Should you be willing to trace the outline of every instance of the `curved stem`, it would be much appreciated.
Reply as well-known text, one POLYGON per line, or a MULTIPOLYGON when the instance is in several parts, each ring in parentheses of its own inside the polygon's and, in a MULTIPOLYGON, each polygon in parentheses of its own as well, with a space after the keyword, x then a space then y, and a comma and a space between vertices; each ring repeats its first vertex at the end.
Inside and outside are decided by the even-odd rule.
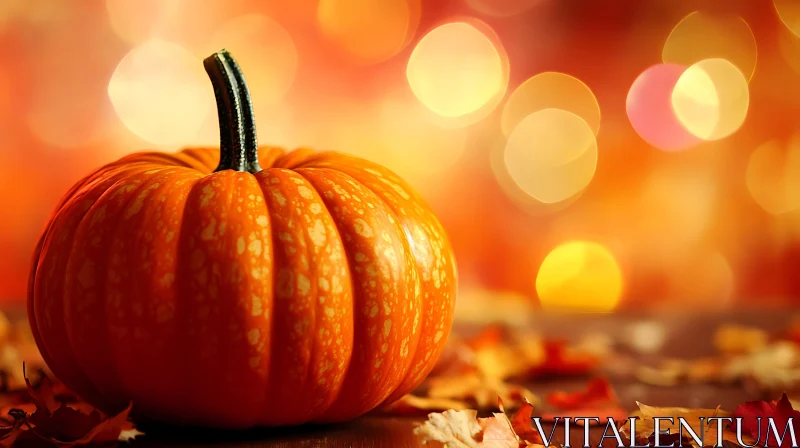
POLYGON ((256 172, 261 169, 258 163, 257 142, 253 110, 248 88, 240 68, 236 62, 228 52, 224 49, 203 60, 204 67, 212 83, 216 100, 219 119, 220 137, 220 162, 215 171, 230 170, 256 172))

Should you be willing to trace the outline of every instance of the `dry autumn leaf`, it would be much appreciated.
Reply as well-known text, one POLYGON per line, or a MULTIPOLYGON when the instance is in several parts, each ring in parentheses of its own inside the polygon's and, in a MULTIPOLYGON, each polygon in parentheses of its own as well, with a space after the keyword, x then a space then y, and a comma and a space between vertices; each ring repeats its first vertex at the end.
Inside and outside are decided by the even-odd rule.
POLYGON ((509 419, 505 411, 502 400, 498 399, 498 407, 500 411, 487 418, 477 418, 477 410, 448 410, 441 413, 432 413, 428 415, 428 420, 414 430, 415 434, 419 436, 423 444, 433 441, 441 443, 447 448, 514 448, 529 447, 544 448, 538 433, 530 428, 530 404, 524 405, 513 419, 509 419), (528 420, 527 427, 521 424, 523 418, 528 420))
POLYGON ((713 337, 713 342, 715 347, 720 353, 727 354, 733 354, 752 353, 758 351, 768 344, 769 337, 767 332, 759 328, 733 324, 727 324, 719 327, 713 337))
MULTIPOLYGON (((570 393, 561 391, 550 393, 546 399, 547 403, 559 411, 541 414, 542 420, 547 421, 556 421, 556 418, 596 416, 600 421, 589 420, 589 424, 604 424, 610 419, 618 421, 624 419, 628 413, 619 405, 619 401, 609 382, 604 378, 596 378, 587 383, 586 389, 570 393)), ((580 424, 581 420, 575 422, 580 424)))
MULTIPOLYGON (((708 417, 732 417, 732 414, 718 408, 712 409, 695 409, 675 407, 654 407, 636 402, 640 410, 630 414, 630 419, 623 424, 620 429, 625 436, 632 438, 641 443, 655 443, 655 417, 666 418, 671 418, 672 422, 663 420, 658 424, 662 431, 668 430, 671 436, 660 436, 660 444, 668 444, 681 438, 684 444, 690 444, 694 446, 700 446, 687 429, 681 426, 680 419, 686 422, 702 442, 702 447, 715 446, 718 441, 718 424, 716 420, 708 421, 708 417), (635 418, 635 434, 630 434, 631 422, 635 418)), ((737 444, 736 432, 726 425, 722 428, 722 440, 737 444)), ((748 444, 752 444, 752 440, 746 437, 742 440, 748 444)))
MULTIPOLYGON (((742 418, 742 432, 747 434, 761 446, 774 447, 779 446, 771 433, 768 422, 771 417, 777 430, 782 434, 791 418, 794 433, 800 436, 800 411, 794 409, 786 394, 783 394, 781 398, 776 402, 755 401, 742 404, 735 409, 733 416, 742 418)), ((787 448, 791 446, 791 439, 786 436, 780 448, 787 448)))
POLYGON ((128 419, 131 406, 114 416, 108 416, 84 403, 71 406, 64 402, 59 402, 56 398, 52 382, 44 377, 38 387, 34 388, 27 376, 23 373, 27 386, 30 399, 35 408, 32 414, 20 409, 12 409, 7 412, 13 423, 1 431, 0 446, 11 447, 16 445, 36 442, 40 443, 44 442, 56 446, 67 447, 90 444, 100 444, 118 441, 128 441, 143 433, 136 430, 128 419))

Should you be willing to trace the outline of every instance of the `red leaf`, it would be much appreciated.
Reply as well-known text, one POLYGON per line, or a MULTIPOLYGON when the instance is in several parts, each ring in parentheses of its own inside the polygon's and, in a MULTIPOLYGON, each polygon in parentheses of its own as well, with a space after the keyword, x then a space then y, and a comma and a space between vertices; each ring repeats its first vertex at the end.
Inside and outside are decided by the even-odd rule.
POLYGON ((533 428, 531 418, 533 411, 533 405, 525 399, 525 402, 516 413, 511 421, 513 429, 520 438, 525 441, 537 444, 542 444, 544 443, 538 431, 533 428))
POLYGON ((588 383, 586 390, 569 393, 559 391, 548 394, 546 399, 549 404, 555 408, 567 410, 581 408, 587 408, 607 406, 612 407, 618 405, 618 400, 609 382, 604 378, 595 378, 588 383))
MULTIPOLYGON (((737 407, 734 413, 734 417, 742 417, 742 432, 750 434, 753 438, 758 440, 759 446, 772 447, 778 447, 774 436, 770 430, 768 419, 772 418, 779 433, 782 433, 791 417, 795 433, 800 435, 800 411, 794 410, 785 392, 777 402, 754 401, 745 403, 737 407), (758 417, 762 418, 759 426, 758 417)), ((780 447, 785 448, 792 446, 788 431, 780 447)))
POLYGON ((543 342, 543 347, 545 354, 545 359, 543 363, 538 365, 528 373, 532 376, 582 375, 588 373, 598 366, 599 361, 596 357, 586 353, 575 353, 570 351, 567 341, 559 340, 547 340, 543 342))

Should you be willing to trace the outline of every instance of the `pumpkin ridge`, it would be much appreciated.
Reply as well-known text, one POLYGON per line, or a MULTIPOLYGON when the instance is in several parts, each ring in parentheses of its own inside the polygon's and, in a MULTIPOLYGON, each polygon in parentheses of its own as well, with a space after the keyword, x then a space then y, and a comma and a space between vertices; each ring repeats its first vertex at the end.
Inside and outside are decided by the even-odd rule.
MULTIPOLYGON (((63 275, 66 270, 66 265, 74 243, 74 234, 91 207, 110 189, 124 180, 124 176, 132 171, 131 167, 114 167, 100 169, 85 178, 81 188, 75 191, 73 195, 65 201, 60 210, 56 211, 49 227, 41 251, 48 252, 52 249, 50 245, 54 243, 49 240, 54 237, 52 231, 58 226, 67 225, 72 213, 81 213, 71 229, 71 237, 67 240, 68 247, 61 248, 66 257, 63 263, 60 290, 43 291, 35 286, 39 270, 45 268, 37 263, 33 289, 29 301, 34 309, 32 316, 38 315, 34 308, 44 306, 41 295, 49 293, 52 306, 56 306, 55 302, 59 302, 63 310, 66 281, 63 275), (81 201, 91 200, 91 204, 81 210, 81 201)), ((101 402, 99 392, 86 374, 77 370, 73 372, 80 378, 73 378, 69 375, 62 375, 64 366, 55 362, 55 358, 48 352, 53 348, 48 348, 49 344, 45 343, 39 346, 50 368, 69 388, 84 390, 87 386, 91 390, 84 392, 88 401, 101 402), (84 383, 85 387, 76 387, 72 380, 84 383)), ((67 342, 66 323, 62 321, 64 334, 54 340, 62 342, 67 342)), ((74 358, 74 353, 70 345, 65 348, 72 354, 69 358, 74 358)), ((54 255, 50 255, 43 260, 49 261, 54 255)), ((42 261, 40 252, 38 261, 42 261)), ((40 332, 36 323, 36 331, 40 332)), ((50 337, 51 342, 55 339, 50 337)), ((50 327, 48 331, 53 332, 50 327)))
MULTIPOLYGON (((399 334, 407 316, 407 311, 404 306, 413 294, 408 278, 410 266, 406 253, 395 253, 395 265, 390 269, 391 262, 379 256, 372 261, 379 266, 369 265, 376 269, 384 268, 401 277, 373 277, 383 285, 393 284, 402 288, 387 296, 388 291, 377 294, 381 300, 375 304, 370 319, 378 315, 383 319, 385 306, 387 310, 385 320, 378 320, 389 325, 380 325, 385 344, 393 348, 389 352, 381 351, 376 341, 364 337, 364 332, 371 331, 366 325, 376 323, 363 316, 364 308, 372 299, 363 283, 369 278, 361 265, 355 264, 358 242, 352 241, 345 244, 350 271, 356 273, 351 279, 354 286, 354 317, 359 316, 354 322, 354 335, 363 339, 355 343, 353 357, 350 362, 339 397, 329 409, 316 420, 321 422, 340 421, 372 409, 387 397, 403 380, 399 373, 404 369, 395 365, 406 362, 395 352, 400 346, 399 334), (355 399, 342 393, 351 394, 353 388, 365 388, 364 383, 353 383, 364 380, 372 386, 355 399), (357 352, 359 343, 371 352, 362 355, 357 352), (362 363, 375 358, 375 366, 362 363), (374 376, 367 378, 357 378, 369 372, 374 376), (384 359, 394 359, 392 363, 383 364, 384 359), (359 362, 358 370, 353 370, 354 362, 359 362)), ((362 215, 348 213, 345 209, 360 204, 380 204, 379 210, 368 213, 380 222, 369 221, 371 226, 384 226, 386 220, 380 217, 387 216, 390 223, 392 216, 382 214, 389 211, 382 201, 373 201, 375 194, 349 175, 343 172, 325 167, 306 167, 296 171, 308 179, 318 192, 326 191, 321 196, 326 203, 340 201, 346 194, 348 198, 363 194, 357 202, 347 199, 348 206, 333 215, 340 235, 354 235, 349 227, 355 224, 349 220, 362 215), (321 188, 327 184, 334 186, 329 188, 321 188), (338 199, 334 191, 340 195, 338 199)), ((394 239, 390 234, 384 244, 376 234, 369 246, 361 248, 368 251, 377 250, 377 244, 403 245, 399 227, 394 221, 394 239)))
MULTIPOLYGON (((109 213, 110 219, 115 220, 112 230, 108 231, 112 237, 117 231, 122 217, 121 212, 133 201, 142 190, 147 182, 137 179, 144 170, 120 179, 98 197, 80 220, 72 235, 72 243, 68 252, 65 274, 68 280, 64 282, 62 297, 63 315, 66 331, 66 342, 73 354, 73 359, 103 399, 103 403, 98 403, 104 411, 113 412, 125 407, 126 403, 121 402, 105 384, 101 388, 96 381, 98 376, 108 379, 109 375, 98 374, 97 366, 87 367, 86 344, 75 340, 81 338, 76 333, 76 329, 84 330, 88 327, 87 322, 104 328, 103 337, 95 334, 93 338, 89 338, 95 351, 100 350, 100 344, 106 343, 104 359, 111 361, 109 330, 101 317, 107 314, 107 288, 105 279, 101 280, 102 286, 98 287, 95 310, 101 314, 79 323, 79 316, 73 312, 78 311, 83 318, 88 312, 85 308, 85 296, 72 292, 80 275, 68 275, 75 270, 79 253, 75 250, 88 243, 87 239, 93 224, 87 220, 95 218, 100 209, 105 210, 110 205, 117 205, 120 213, 109 213), (134 180, 138 180, 127 192, 123 189, 130 187, 134 180), (124 195, 121 202, 117 195, 124 195), (77 300, 84 303, 78 304, 77 300)), ((100 256, 94 260, 97 265, 106 265, 110 255, 111 247, 105 244, 100 251, 100 256)), ((117 390, 121 389, 119 382, 119 376, 115 365, 110 361, 103 366, 111 371, 111 383, 117 382, 117 390)), ((84 256, 88 260, 85 252, 79 255, 84 256)))
MULTIPOLYGON (((136 382, 147 384, 157 370, 153 367, 146 368, 144 373, 136 371, 138 364, 153 366, 158 365, 160 381, 149 388, 157 391, 161 382, 169 384, 179 379, 170 367, 162 363, 155 363, 143 356, 142 351, 151 352, 150 348, 124 338, 123 332, 135 332, 138 325, 147 329, 148 319, 153 319, 150 309, 156 305, 153 287, 154 280, 140 271, 142 265, 131 250, 154 249, 159 236, 143 229, 156 229, 154 218, 168 219, 169 215, 163 213, 163 209, 156 216, 157 207, 165 207, 168 195, 189 190, 201 175, 193 170, 187 171, 183 166, 169 166, 152 176, 142 188, 147 189, 157 184, 143 201, 140 212, 127 216, 133 204, 126 205, 119 213, 126 217, 120 221, 115 232, 108 240, 111 255, 105 278, 107 301, 112 297, 113 278, 122 285, 114 294, 119 294, 117 312, 125 315, 115 315, 108 302, 106 306, 107 316, 104 320, 109 331, 110 360, 115 367, 124 396, 133 400, 138 412, 142 410, 136 399, 141 398, 152 402, 151 394, 143 393, 141 389, 149 389, 136 382), (114 257, 119 257, 119 262, 114 262, 114 257), (137 315, 137 307, 141 310, 137 315)), ((183 212, 186 200, 179 197, 172 203, 183 212)), ((174 295, 174 282, 171 286, 174 295)), ((148 334, 156 330, 149 329, 148 334)), ((175 344, 175 340, 166 342, 175 344)), ((160 393, 169 394, 169 390, 160 393)))
MULTIPOLYGON (((371 192, 385 208, 394 220, 399 231, 402 236, 400 239, 403 245, 405 253, 412 259, 409 265, 413 274, 415 286, 415 291, 421 289, 421 274, 410 244, 410 236, 406 225, 394 210, 394 206, 385 200, 382 194, 375 191, 376 189, 363 182, 346 171, 343 171, 332 164, 328 166, 317 168, 323 170, 331 170, 339 173, 351 179, 359 185, 371 192)), ((418 315, 416 320, 417 325, 412 334, 414 340, 409 342, 410 348, 407 356, 412 360, 400 374, 401 380, 397 387, 393 389, 386 398, 391 397, 405 382, 414 366, 414 362, 421 336, 422 325, 424 321, 424 314, 426 306, 423 302, 422 297, 419 297, 415 310, 418 315)))

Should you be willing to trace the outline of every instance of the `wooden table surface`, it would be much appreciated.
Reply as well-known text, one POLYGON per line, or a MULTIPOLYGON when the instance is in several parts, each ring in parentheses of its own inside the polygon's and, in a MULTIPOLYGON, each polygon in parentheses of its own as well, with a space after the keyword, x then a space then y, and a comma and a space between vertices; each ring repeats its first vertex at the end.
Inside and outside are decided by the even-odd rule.
MULTIPOLYGON (((140 440, 133 443, 132 447, 276 447, 384 447, 399 448, 421 446, 411 430, 423 420, 416 418, 394 418, 369 415, 345 424, 274 429, 259 429, 242 432, 220 432, 197 429, 154 427, 141 428, 148 434, 140 440)), ((632 337, 629 333, 634 323, 647 321, 661 323, 667 331, 666 342, 657 354, 642 357, 641 361, 666 357, 692 358, 713 354, 712 335, 721 323, 737 323, 758 326, 775 331, 785 328, 795 316, 795 310, 774 310, 733 314, 711 314, 627 315, 592 315, 570 316, 566 315, 540 316, 534 319, 532 325, 546 336, 576 338, 588 332, 605 334, 620 342, 632 337)), ((650 405, 713 408, 719 405, 728 410, 745 401, 766 398, 737 386, 726 387, 706 384, 684 385, 677 387, 655 387, 628 380, 612 379, 612 383, 623 405, 630 410, 634 409, 636 400, 650 405)), ((564 378, 528 384, 533 392, 542 395, 555 390, 575 390, 584 387, 587 378, 564 378)), ((458 332, 468 332, 475 329, 457 328, 458 332)), ((598 438, 602 428, 597 428, 593 434, 598 438)), ((579 432, 572 437, 581 437, 579 432)))

